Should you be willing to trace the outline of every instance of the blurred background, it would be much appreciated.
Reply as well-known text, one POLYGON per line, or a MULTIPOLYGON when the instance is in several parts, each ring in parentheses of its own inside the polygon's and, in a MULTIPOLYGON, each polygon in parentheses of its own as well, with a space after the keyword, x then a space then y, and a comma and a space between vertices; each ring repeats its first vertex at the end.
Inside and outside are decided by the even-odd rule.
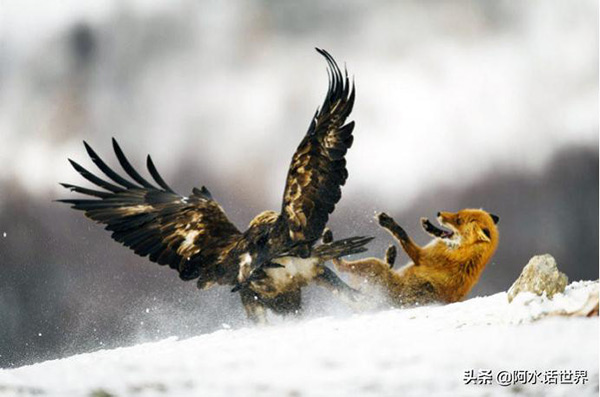
MULTIPOLYGON (((174 336, 187 337, 223 328, 248 326, 238 296, 225 287, 202 291, 179 280, 177 273, 149 262, 111 240, 109 234, 81 214, 51 200, 70 196, 57 182, 86 184, 68 164, 67 157, 95 170, 82 145, 84 138, 112 165, 117 165, 109 141, 116 136, 132 163, 143 169, 146 154, 150 152, 161 174, 175 190, 186 196, 194 186, 206 185, 236 225, 243 229, 258 211, 279 210, 288 164, 327 88, 326 63, 312 48, 326 48, 356 79, 357 97, 352 119, 356 121, 354 146, 348 155, 349 178, 330 224, 337 238, 362 233, 376 236, 369 254, 381 257, 390 240, 373 221, 375 211, 388 211, 421 244, 429 239, 418 227, 419 217, 469 207, 483 208, 500 216, 501 245, 470 296, 485 295, 507 290, 533 254, 551 253, 570 280, 598 279, 598 3, 593 0, 568 2, 558 0, 498 1, 305 1, 239 0, 224 2, 204 0, 159 1, 150 5, 136 0, 39 2, 35 0, 1 0, 0 13, 0 367, 11 367, 82 352, 174 336)), ((331 295, 313 287, 306 289, 306 317, 350 313, 331 295)), ((408 260, 402 253, 397 266, 408 260)))

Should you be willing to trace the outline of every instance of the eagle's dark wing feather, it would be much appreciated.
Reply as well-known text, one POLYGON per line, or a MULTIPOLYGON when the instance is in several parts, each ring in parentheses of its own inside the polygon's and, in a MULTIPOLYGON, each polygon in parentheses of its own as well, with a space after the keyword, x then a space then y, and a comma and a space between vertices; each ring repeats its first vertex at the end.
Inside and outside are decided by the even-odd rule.
POLYGON ((319 238, 336 204, 341 199, 341 187, 346 181, 348 174, 346 168, 345 153, 352 146, 354 122, 344 124, 352 109, 355 96, 354 86, 349 82, 347 72, 343 74, 334 60, 325 50, 316 49, 328 60, 330 80, 327 94, 323 104, 317 111, 304 138, 293 157, 287 178, 283 199, 282 220, 286 223, 290 238, 294 241, 313 241, 319 238))
POLYGON ((233 283, 238 269, 227 268, 223 261, 228 251, 237 242, 241 235, 237 228, 229 221, 219 204, 213 200, 206 188, 198 189, 194 188, 191 196, 183 197, 175 193, 159 175, 150 157, 147 158, 147 166, 159 189, 141 176, 131 165, 114 139, 113 146, 118 159, 125 172, 140 185, 129 181, 115 172, 84 142, 86 149, 92 160, 98 167, 113 182, 108 182, 94 175, 75 162, 70 160, 74 168, 85 178, 106 191, 90 189, 69 184, 61 184, 72 191, 93 197, 89 199, 67 199, 58 201, 72 204, 72 208, 85 211, 85 215, 94 220, 105 225, 115 240, 131 248, 139 256, 148 256, 151 261, 177 269, 182 279, 189 280, 199 278, 198 285, 203 286, 213 282, 224 283, 233 283))

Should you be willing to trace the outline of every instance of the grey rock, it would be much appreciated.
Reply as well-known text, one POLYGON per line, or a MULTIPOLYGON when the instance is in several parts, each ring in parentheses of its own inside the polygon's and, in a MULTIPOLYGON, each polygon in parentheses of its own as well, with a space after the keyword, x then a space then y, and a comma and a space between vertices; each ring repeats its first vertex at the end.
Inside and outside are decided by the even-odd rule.
POLYGON ((508 291, 508 301, 510 302, 521 292, 531 292, 541 296, 545 292, 547 297, 551 298, 554 294, 564 292, 568 279, 566 275, 558 270, 555 258, 548 254, 534 256, 527 264, 518 278, 508 291))

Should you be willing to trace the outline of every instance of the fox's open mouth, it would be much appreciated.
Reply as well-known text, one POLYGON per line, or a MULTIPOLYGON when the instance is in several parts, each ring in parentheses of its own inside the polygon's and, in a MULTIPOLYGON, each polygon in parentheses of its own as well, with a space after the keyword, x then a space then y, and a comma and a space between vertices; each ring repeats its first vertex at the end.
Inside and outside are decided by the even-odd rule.
MULTIPOLYGON (((441 229, 435 226, 426 218, 422 218, 421 220, 423 228, 426 232, 436 237, 441 238, 451 238, 454 236, 454 232, 451 230, 447 230, 441 229)), ((448 227, 442 221, 437 219, 441 226, 448 227)))
POLYGON ((443 221, 441 217, 438 217, 438 223, 443 227, 451 230, 447 230, 439 229, 443 234, 442 238, 447 238, 449 239, 455 236, 456 232, 456 229, 451 224, 447 224, 447 223, 443 221))
POLYGON ((440 230, 442 234, 441 233, 441 238, 449 238, 453 237, 454 233, 455 232, 443 230, 440 230))

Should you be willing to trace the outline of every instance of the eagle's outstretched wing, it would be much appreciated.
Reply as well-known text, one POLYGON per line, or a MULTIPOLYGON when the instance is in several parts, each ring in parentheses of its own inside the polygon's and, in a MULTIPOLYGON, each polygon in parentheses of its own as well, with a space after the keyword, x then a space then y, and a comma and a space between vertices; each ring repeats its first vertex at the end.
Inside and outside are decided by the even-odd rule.
POLYGON ((92 160, 104 174, 113 181, 109 182, 94 175, 72 160, 69 160, 73 167, 85 178, 105 191, 95 190, 68 184, 62 184, 66 189, 94 197, 90 199, 67 199, 58 201, 72 204, 72 208, 85 211, 85 215, 94 220, 105 225, 115 240, 131 248, 139 256, 148 256, 151 261, 176 269, 183 280, 198 279, 199 288, 215 282, 228 284, 234 282, 238 269, 228 268, 223 261, 229 249, 234 245, 241 235, 237 228, 229 221, 218 203, 214 201, 206 188, 198 189, 194 188, 191 196, 183 197, 174 192, 164 181, 158 173, 150 157, 147 157, 147 166, 158 187, 145 180, 131 165, 116 142, 113 138, 113 147, 120 164, 126 172, 137 184, 125 179, 106 165, 85 141, 84 146, 92 160))
POLYGON ((304 138, 293 157, 288 174, 283 198, 282 219, 287 225, 290 238, 294 241, 313 241, 319 238, 336 204, 341 199, 341 187, 346 181, 348 174, 346 168, 345 153, 352 146, 354 122, 344 123, 351 112, 355 96, 354 86, 350 84, 347 73, 342 74, 334 59, 325 50, 316 50, 328 60, 330 79, 327 94, 323 104, 317 111, 304 138))

